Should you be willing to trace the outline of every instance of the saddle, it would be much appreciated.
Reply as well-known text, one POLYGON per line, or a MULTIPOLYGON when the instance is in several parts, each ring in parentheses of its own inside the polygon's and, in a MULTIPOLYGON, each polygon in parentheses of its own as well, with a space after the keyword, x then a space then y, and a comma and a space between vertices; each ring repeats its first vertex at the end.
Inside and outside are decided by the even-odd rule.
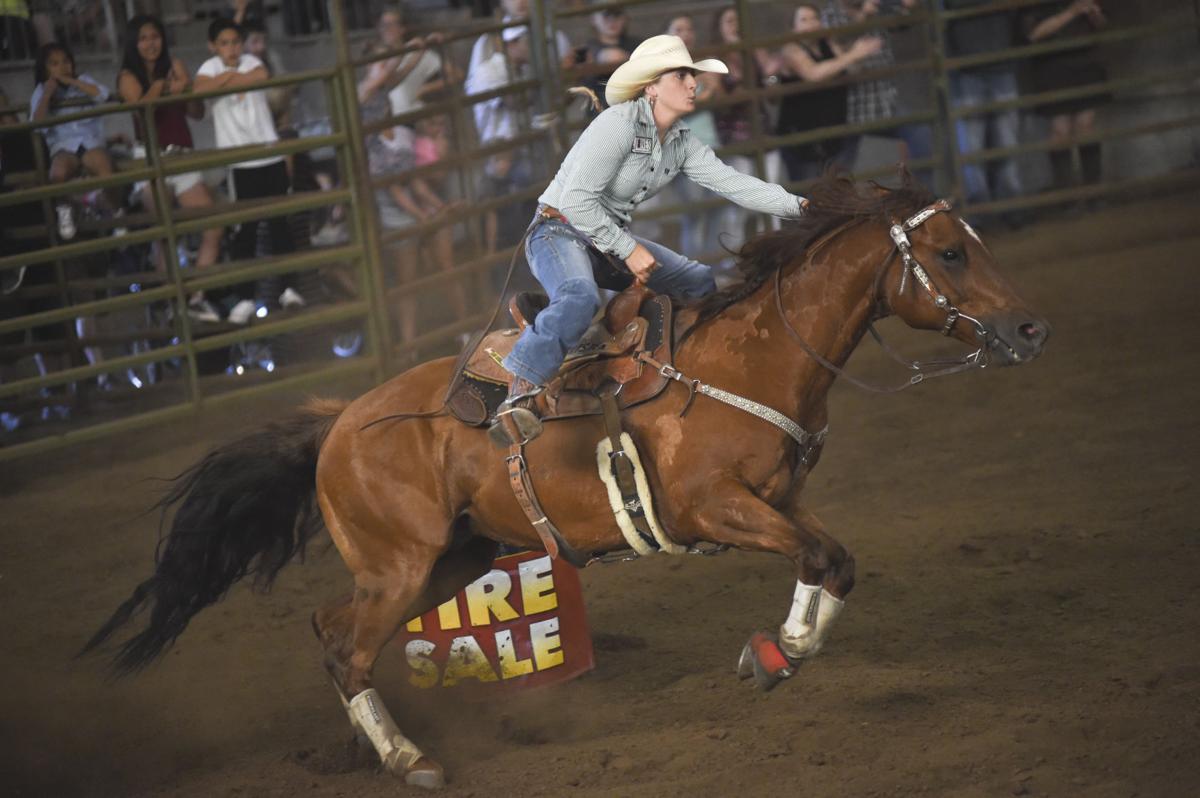
MULTIPOLYGON (((670 298, 654 294, 641 283, 635 283, 612 299, 601 320, 593 323, 575 349, 568 353, 560 370, 535 399, 542 422, 604 413, 600 394, 614 392, 619 409, 624 409, 658 397, 669 380, 639 358, 648 355, 661 364, 672 364, 673 319, 670 298)), ((509 312, 518 328, 492 331, 457 365, 446 401, 447 409, 462 422, 475 426, 486 426, 494 420, 497 409, 507 395, 514 376, 501 365, 524 328, 536 322, 537 315, 549 302, 543 294, 521 293, 510 299, 509 312)))

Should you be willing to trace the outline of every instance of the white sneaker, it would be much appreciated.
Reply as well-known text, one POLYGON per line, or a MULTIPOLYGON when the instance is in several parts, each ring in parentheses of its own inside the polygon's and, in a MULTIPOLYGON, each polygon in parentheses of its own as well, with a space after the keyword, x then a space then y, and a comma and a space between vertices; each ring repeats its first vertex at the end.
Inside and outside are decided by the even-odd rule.
POLYGON ((59 237, 63 240, 70 240, 74 238, 77 232, 73 216, 73 208, 68 204, 61 204, 56 207, 58 223, 58 229, 59 237))
POLYGON ((206 299, 201 299, 193 302, 189 302, 187 310, 190 319, 195 322, 208 323, 219 323, 221 320, 219 313, 214 305, 206 299))
MULTIPOLYGON (((113 228, 111 232, 112 237, 121 237, 127 235, 128 231, 128 228, 121 226, 113 228)), ((125 213, 123 208, 119 208, 115 212, 113 216, 114 221, 123 217, 125 213)))
POLYGON ((296 308, 302 308, 306 306, 306 302, 301 294, 291 287, 287 287, 282 293, 278 299, 280 307, 286 310, 296 308))
POLYGON ((315 246, 331 246, 346 243, 349 239, 349 233, 344 223, 339 224, 326 224, 316 233, 310 237, 311 243, 315 246))
POLYGON ((232 323, 240 325, 245 325, 255 316, 257 308, 255 301, 250 299, 242 299, 231 309, 227 318, 232 323))

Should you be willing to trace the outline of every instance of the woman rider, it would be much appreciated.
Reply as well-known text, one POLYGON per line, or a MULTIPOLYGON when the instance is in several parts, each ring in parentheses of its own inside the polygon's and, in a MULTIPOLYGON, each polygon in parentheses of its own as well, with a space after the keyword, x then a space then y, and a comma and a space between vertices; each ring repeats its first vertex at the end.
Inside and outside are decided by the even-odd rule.
POLYGON ((681 118, 695 111, 696 72, 728 73, 726 65, 715 58, 694 62, 680 37, 660 34, 643 41, 609 79, 605 93, 609 107, 592 121, 566 156, 555 177, 539 200, 540 209, 526 240, 526 256, 533 274, 547 291, 550 303, 522 333, 502 365, 516 377, 499 414, 510 414, 527 439, 536 435, 540 426, 531 407, 536 396, 556 374, 568 351, 581 340, 600 304, 593 265, 608 257, 621 262, 653 291, 686 300, 702 297, 716 290, 711 268, 627 231, 632 211, 681 173, 701 186, 751 210, 793 219, 803 214, 807 201, 775 185, 741 173, 719 160, 708 146, 693 137, 681 118))

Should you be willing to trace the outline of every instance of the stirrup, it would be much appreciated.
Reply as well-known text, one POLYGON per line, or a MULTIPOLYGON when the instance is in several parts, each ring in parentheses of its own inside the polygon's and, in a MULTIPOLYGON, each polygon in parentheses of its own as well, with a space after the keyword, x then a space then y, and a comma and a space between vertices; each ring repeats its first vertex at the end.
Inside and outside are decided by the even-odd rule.
POLYGON ((489 438, 498 447, 506 449, 513 445, 523 445, 538 437, 543 432, 543 422, 533 410, 523 406, 511 405, 506 401, 496 415, 496 419, 489 428, 489 438))
POLYGON ((510 394, 500 406, 494 422, 489 429, 489 435, 494 444, 503 449, 515 445, 523 445, 542 434, 542 421, 531 407, 536 397, 544 388, 517 376, 510 388, 510 394))

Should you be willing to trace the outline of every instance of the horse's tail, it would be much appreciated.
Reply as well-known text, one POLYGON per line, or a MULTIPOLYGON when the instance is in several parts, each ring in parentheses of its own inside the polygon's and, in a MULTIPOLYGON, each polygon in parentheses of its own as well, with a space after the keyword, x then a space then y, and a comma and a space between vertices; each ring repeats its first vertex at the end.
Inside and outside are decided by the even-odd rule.
POLYGON ((255 589, 268 590, 278 573, 324 525, 315 501, 317 453, 346 402, 314 400, 296 414, 213 451, 177 477, 168 493, 154 506, 165 514, 169 507, 179 504, 168 533, 159 543, 154 574, 142 583, 83 647, 80 656, 98 647, 145 606, 151 609, 146 627, 121 645, 114 658, 114 670, 119 674, 134 673, 152 662, 169 647, 198 612, 223 598, 231 586, 245 576, 253 576, 255 589))

